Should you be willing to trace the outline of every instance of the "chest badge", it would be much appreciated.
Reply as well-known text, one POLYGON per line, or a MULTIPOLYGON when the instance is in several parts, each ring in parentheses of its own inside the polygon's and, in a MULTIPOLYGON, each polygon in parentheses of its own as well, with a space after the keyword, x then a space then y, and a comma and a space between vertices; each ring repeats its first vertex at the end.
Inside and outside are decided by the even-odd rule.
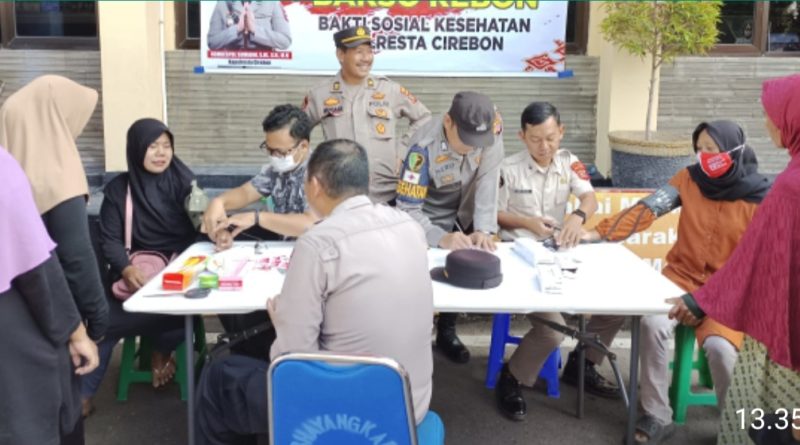
POLYGON ((377 133, 380 135, 381 135, 385 134, 386 130, 386 128, 384 124, 382 123, 378 123, 375 128, 377 133))

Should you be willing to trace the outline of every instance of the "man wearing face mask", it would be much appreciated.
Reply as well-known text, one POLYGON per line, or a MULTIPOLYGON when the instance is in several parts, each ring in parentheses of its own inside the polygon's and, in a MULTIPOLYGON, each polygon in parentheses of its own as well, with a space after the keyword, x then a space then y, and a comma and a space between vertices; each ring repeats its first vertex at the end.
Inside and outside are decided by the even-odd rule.
POLYGON ((212 200, 204 214, 202 230, 216 243, 220 250, 231 246, 233 237, 255 225, 285 237, 297 237, 316 221, 306 202, 303 186, 303 182, 309 150, 309 143, 311 124, 307 115, 300 108, 287 104, 275 107, 262 123, 265 139, 259 147, 268 156, 269 161, 255 177, 241 186, 225 192, 212 200), (257 202, 264 197, 272 197, 274 204, 274 211, 245 211, 227 217, 228 212, 238 210, 257 202))
MULTIPOLYGON (((746 144, 743 129, 732 121, 702 122, 693 133, 693 143, 698 162, 680 171, 665 185, 633 206, 601 222, 583 237, 589 240, 622 241, 635 233, 645 230, 659 217, 680 207, 677 241, 666 256, 667 265, 661 272, 686 292, 693 292, 704 284, 716 271, 720 270, 734 251, 758 207, 770 188, 770 180, 758 173, 758 164, 754 150, 746 144)), ((644 316, 641 321, 641 359, 640 404, 643 413, 636 425, 636 443, 660 443, 674 433, 673 413, 669 403, 669 343, 678 321, 669 319, 667 315, 644 316)), ((707 317, 695 330, 697 341, 706 355, 719 406, 723 406, 743 335, 707 317)))
MULTIPOLYGON (((275 107, 264 120, 262 124, 265 138, 259 147, 270 160, 254 178, 238 187, 223 193, 210 202, 204 214, 201 230, 208 234, 220 251, 233 246, 233 239, 243 231, 256 226, 284 237, 295 237, 300 235, 317 220, 308 206, 303 185, 309 151, 311 125, 307 115, 296 106, 287 104, 275 107), (239 210, 257 202, 264 197, 271 197, 274 204, 274 211, 247 210, 228 216, 228 212, 239 210)), ((231 348, 236 353, 262 359, 274 339, 275 331, 271 327, 231 348)), ((260 326, 267 317, 262 311, 240 315, 219 315, 226 332, 237 333, 260 326)))
POLYGON ((431 112, 412 94, 404 87, 385 77, 370 74, 374 58, 369 30, 364 27, 355 27, 342 30, 334 34, 336 54, 342 68, 337 75, 310 90, 304 101, 303 108, 309 115, 313 125, 321 124, 325 140, 341 138, 353 140, 363 145, 368 151, 370 167, 370 180, 369 195, 373 202, 394 202, 397 177, 408 137, 430 119, 431 112), (396 134, 399 118, 406 118, 410 126, 408 132, 401 138, 396 134))
MULTIPOLYGON (((495 249, 493 238, 497 230, 497 204, 499 169, 504 155, 501 120, 490 98, 480 93, 467 91, 456 94, 448 112, 428 122, 412 135, 397 187, 397 207, 409 213, 424 228, 429 246, 453 250, 467 248, 477 248, 491 251, 495 249)), ((457 336, 455 326, 456 314, 440 314, 437 326, 437 347, 451 360, 458 363, 467 363, 470 357, 469 352, 457 336)))

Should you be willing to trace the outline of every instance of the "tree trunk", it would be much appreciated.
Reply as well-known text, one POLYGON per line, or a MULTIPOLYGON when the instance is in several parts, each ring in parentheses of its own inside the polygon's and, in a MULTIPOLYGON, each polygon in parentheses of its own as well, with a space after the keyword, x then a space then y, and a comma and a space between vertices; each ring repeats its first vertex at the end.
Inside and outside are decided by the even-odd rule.
POLYGON ((658 18, 658 0, 653 0, 653 21, 654 29, 653 42, 651 54, 651 67, 649 91, 646 117, 645 128, 645 140, 651 140, 651 125, 653 102, 657 68, 658 68, 659 40, 659 35, 658 31, 659 27, 658 18))

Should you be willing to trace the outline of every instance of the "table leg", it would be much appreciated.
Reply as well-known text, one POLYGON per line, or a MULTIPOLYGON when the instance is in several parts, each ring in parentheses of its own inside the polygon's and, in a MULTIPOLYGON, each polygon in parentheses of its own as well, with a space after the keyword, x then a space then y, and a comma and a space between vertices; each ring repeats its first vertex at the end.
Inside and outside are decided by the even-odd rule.
POLYGON ((188 314, 185 318, 186 372, 187 374, 187 407, 188 445, 194 445, 195 441, 195 437, 194 398, 195 394, 194 369, 195 365, 194 360, 194 347, 193 316, 188 314))
POLYGON ((630 373, 629 380, 629 394, 628 415, 626 431, 626 445, 634 445, 635 426, 637 414, 638 394, 637 396, 638 386, 639 347, 640 327, 640 322, 641 316, 632 316, 631 335, 630 373))
MULTIPOLYGON (((577 409, 577 416, 580 420, 584 417, 585 381, 585 349, 583 344, 580 341, 577 346, 578 358, 578 386, 577 409)), ((580 334, 585 334, 586 330, 586 320, 584 315, 579 315, 578 322, 580 334)))

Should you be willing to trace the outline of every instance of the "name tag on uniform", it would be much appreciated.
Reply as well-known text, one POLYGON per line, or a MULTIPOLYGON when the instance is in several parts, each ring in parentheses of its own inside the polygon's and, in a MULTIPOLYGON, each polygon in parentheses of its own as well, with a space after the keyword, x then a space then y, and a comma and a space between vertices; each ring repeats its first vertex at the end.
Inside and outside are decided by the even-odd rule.
POLYGON ((532 189, 511 189, 512 193, 521 194, 532 194, 532 189))

